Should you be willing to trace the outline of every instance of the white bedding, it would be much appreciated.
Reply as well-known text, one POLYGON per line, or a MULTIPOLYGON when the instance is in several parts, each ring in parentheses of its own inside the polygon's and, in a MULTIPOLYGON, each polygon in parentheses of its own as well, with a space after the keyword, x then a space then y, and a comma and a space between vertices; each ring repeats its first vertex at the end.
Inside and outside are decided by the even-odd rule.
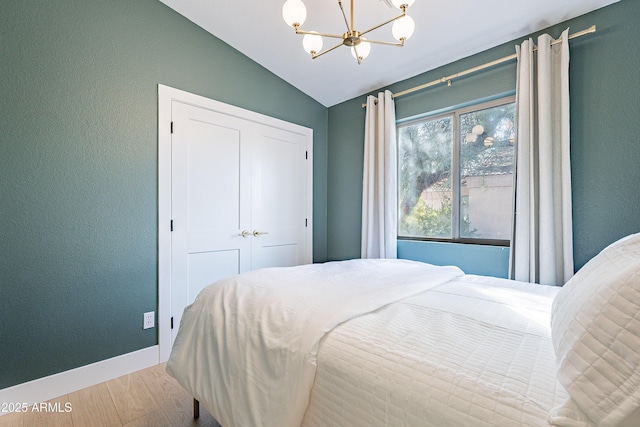
POLYGON ((464 274, 458 269, 400 260, 356 260, 298 267, 262 270, 230 278, 207 287, 186 310, 166 369, 204 405, 224 427, 278 426, 330 427, 335 426, 540 426, 591 427, 595 425, 623 427, 640 426, 640 358, 636 349, 640 347, 640 233, 614 242, 586 264, 563 288, 559 288, 464 274))
POLYGON ((345 321, 376 310, 386 305, 417 294, 463 275, 457 267, 439 267, 417 262, 397 260, 354 260, 296 267, 259 270, 220 281, 204 289, 193 304, 185 310, 166 370, 210 410, 216 419, 225 427, 274 426, 283 427, 300 425, 309 401, 309 395, 316 373, 316 357, 320 340, 324 334, 345 321))
POLYGON ((550 306, 558 288, 476 276, 464 276, 340 325, 322 339, 317 359, 318 369, 303 427, 355 426, 549 426, 547 419, 550 410, 569 396, 556 379, 556 367, 549 326, 550 306))

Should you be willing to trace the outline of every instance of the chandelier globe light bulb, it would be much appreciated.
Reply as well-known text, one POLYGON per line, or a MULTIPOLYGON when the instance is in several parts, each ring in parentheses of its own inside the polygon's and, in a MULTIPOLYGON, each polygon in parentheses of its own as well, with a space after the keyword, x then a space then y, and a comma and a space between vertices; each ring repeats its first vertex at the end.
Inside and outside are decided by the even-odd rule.
POLYGON ((353 57, 360 60, 364 59, 369 55, 371 48, 371 44, 363 37, 361 37, 361 41, 357 46, 353 47, 351 47, 351 52, 353 57))
POLYGON ((393 22, 392 28, 392 32, 393 36, 396 40, 406 40, 410 38, 413 34, 415 30, 415 22, 410 16, 406 15, 405 16, 393 22))
POLYGON ((304 4, 301 0, 287 0, 284 4, 282 8, 282 15, 285 22, 290 26, 299 26, 303 24, 306 19, 307 13, 306 8, 304 4))
POLYGON ((484 133, 484 128, 482 125, 478 124, 478 125, 473 126, 472 131, 473 134, 478 136, 484 133))
POLYGON ((321 36, 316 34, 318 32, 312 31, 313 34, 305 34, 303 38, 303 47, 307 53, 316 54, 322 50, 323 40, 321 36))

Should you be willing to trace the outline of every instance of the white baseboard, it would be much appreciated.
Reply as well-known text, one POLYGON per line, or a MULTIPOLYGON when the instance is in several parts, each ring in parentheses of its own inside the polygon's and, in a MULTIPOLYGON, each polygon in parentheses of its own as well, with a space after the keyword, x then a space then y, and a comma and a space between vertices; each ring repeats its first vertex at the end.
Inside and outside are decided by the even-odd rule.
POLYGON ((30 405, 48 400, 88 387, 146 368, 159 364, 159 347, 156 345, 109 359, 56 374, 6 388, 0 390, 0 402, 23 403, 30 405))

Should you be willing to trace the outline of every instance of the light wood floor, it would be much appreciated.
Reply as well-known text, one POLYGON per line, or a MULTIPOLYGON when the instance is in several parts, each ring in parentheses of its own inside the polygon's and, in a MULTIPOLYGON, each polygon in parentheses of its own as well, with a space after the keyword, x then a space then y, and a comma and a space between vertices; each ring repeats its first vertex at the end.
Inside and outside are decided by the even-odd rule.
POLYGON ((32 412, 30 407, 26 413, 16 413, 0 416, 0 427, 159 427, 179 427, 188 426, 221 427, 201 405, 199 419, 193 420, 193 399, 177 382, 165 372, 165 363, 51 400, 49 406, 55 410, 58 402, 59 412, 32 412), (64 412, 70 406, 71 411, 64 412))

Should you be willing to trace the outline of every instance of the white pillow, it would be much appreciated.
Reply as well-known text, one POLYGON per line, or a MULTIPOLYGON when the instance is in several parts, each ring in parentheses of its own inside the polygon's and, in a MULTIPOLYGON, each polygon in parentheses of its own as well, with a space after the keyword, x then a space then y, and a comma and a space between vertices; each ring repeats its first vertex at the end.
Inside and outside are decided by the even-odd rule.
MULTIPOLYGON (((559 292, 552 305, 551 323, 552 337, 558 369, 558 380, 568 392, 575 404, 596 424, 604 427, 615 426, 637 416, 640 405, 640 232, 622 239, 609 246, 591 260, 572 277, 559 292)), ((578 426, 581 420, 575 420, 578 426)))

